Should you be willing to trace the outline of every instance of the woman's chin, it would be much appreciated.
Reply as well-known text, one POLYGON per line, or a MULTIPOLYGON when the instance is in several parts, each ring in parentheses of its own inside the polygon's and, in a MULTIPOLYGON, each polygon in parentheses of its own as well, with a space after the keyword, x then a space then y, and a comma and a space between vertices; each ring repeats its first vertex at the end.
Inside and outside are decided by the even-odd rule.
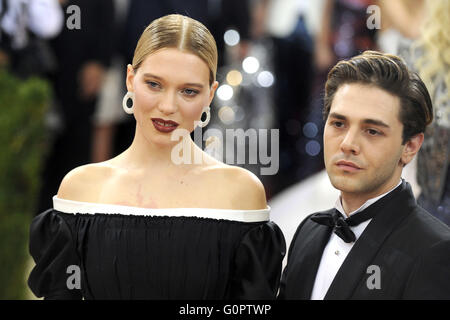
POLYGON ((159 147, 164 148, 172 148, 182 141, 181 137, 179 141, 175 140, 176 141, 171 140, 171 136, 170 135, 168 136, 157 137, 153 136, 148 138, 147 140, 152 144, 159 147))

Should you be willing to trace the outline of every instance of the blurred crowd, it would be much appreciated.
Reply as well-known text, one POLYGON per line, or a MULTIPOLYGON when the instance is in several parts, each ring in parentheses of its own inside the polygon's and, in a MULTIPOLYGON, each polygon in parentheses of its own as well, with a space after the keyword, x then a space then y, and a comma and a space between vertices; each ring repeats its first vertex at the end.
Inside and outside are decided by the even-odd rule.
MULTIPOLYGON (((46 120, 51 138, 42 173, 42 185, 36 214, 52 207, 52 200, 64 175, 73 168, 86 163, 104 161, 122 152, 131 144, 135 126, 134 118, 125 114, 122 109, 122 97, 126 92, 125 83, 126 65, 131 62, 137 40, 144 29, 155 18, 172 13, 187 15, 204 23, 215 37, 219 52, 218 80, 220 84, 211 111, 212 118, 208 127, 223 131, 229 128, 279 129, 279 147, 268 145, 268 152, 279 152, 279 168, 275 175, 260 175, 259 164, 239 164, 254 172, 264 182, 269 201, 289 187, 299 183, 324 169, 322 147, 322 96, 328 70, 338 61, 371 49, 400 55, 426 82, 434 103, 435 117, 414 168, 421 191, 419 199, 420 204, 450 226, 449 137, 450 38, 448 31, 450 11, 449 0, 319 0, 95 0, 0 0, 0 65, 20 77, 38 76, 49 80, 53 89, 53 98, 46 120)), ((233 158, 223 160, 233 164, 233 158)))

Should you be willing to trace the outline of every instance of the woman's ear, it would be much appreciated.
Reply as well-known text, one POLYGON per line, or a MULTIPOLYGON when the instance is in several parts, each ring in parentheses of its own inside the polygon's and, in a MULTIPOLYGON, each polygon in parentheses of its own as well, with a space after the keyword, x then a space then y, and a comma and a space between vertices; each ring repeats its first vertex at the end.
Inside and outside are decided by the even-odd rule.
POLYGON ((134 92, 133 84, 135 73, 133 68, 131 64, 128 64, 127 67, 126 83, 127 91, 130 92, 134 92))
POLYGON ((419 151, 424 139, 424 135, 423 133, 419 133, 408 140, 405 144, 401 157, 401 162, 402 162, 404 166, 410 162, 417 153, 419 151))
POLYGON ((214 82, 211 86, 209 101, 209 105, 210 105, 214 97, 215 92, 218 87, 219 84, 218 81, 214 81, 214 82))

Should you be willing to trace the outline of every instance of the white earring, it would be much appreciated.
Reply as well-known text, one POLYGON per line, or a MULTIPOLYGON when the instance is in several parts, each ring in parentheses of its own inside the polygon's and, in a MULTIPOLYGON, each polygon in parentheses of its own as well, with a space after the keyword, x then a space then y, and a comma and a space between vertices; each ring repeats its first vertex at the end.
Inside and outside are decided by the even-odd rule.
POLYGON ((203 116, 203 112, 206 112, 206 117, 205 121, 200 121, 198 124, 198 126, 203 128, 204 127, 209 123, 210 119, 210 107, 208 106, 203 109, 202 114, 203 116))
POLYGON ((128 114, 133 114, 134 110, 134 93, 132 92, 127 92, 124 97, 122 102, 123 110, 128 114), (132 107, 128 107, 127 104, 128 99, 131 99, 133 103, 132 107))

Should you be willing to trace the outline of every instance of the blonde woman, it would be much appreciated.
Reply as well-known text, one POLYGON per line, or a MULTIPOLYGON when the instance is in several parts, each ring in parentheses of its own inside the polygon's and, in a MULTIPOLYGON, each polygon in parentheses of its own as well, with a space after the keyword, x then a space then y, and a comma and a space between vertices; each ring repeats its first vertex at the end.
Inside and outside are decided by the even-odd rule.
POLYGON ((384 52, 402 56, 409 50, 412 42, 420 36, 420 27, 423 23, 426 0, 398 0, 394 1, 384 0, 380 0, 376 3, 380 6, 381 12, 381 28, 377 34, 377 44, 380 50, 384 52))
POLYGON ((205 126, 209 118, 209 107, 218 84, 215 80, 217 64, 217 51, 215 41, 206 27, 197 21, 181 15, 168 15, 154 21, 146 28, 138 42, 132 63, 127 68, 126 84, 128 91, 123 102, 124 110, 136 118, 136 129, 133 142, 125 152, 110 160, 77 168, 66 175, 53 201, 54 207, 36 217, 31 226, 30 251, 37 264, 29 276, 29 286, 38 297, 68 299, 256 299, 270 299, 276 297, 285 245, 281 230, 270 219, 263 185, 253 174, 241 168, 226 165, 212 158, 195 145, 189 135, 196 125, 205 126), (206 120, 201 120, 202 113, 206 113, 206 120), (80 275, 79 282, 75 276, 78 270, 80 275))
POLYGON ((449 171, 450 153, 450 35, 447 28, 450 23, 450 0, 426 1, 426 15, 421 35, 413 47, 412 61, 427 86, 433 101, 435 119, 427 130, 422 148, 418 154, 418 162, 417 179, 421 189, 421 194, 418 199, 419 204, 445 223, 450 226, 450 175, 449 171))

